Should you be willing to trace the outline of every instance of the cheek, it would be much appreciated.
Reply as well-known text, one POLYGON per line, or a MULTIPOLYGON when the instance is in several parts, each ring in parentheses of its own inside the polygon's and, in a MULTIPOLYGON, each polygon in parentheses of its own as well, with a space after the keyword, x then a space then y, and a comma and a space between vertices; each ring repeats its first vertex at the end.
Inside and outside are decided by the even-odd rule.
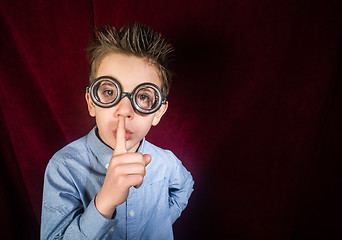
POLYGON ((149 116, 143 116, 145 117, 140 117, 136 122, 136 127, 138 133, 139 131, 139 135, 144 136, 148 133, 152 125, 153 117, 149 116))
MULTIPOLYGON (((112 148, 114 148, 115 139, 112 131, 114 130, 115 126, 114 118, 110 116, 112 116, 112 115, 106 111, 101 111, 101 110, 96 112, 96 116, 95 116, 97 128, 98 128, 100 137, 102 141, 112 148)), ((110 110, 108 109, 103 109, 106 110, 110 110)))
POLYGON ((114 125, 114 119, 112 116, 111 111, 108 111, 109 109, 97 109, 97 110, 95 114, 96 122, 97 126, 101 129, 103 133, 103 130, 110 128, 112 128, 112 125, 114 125), (103 129, 100 128, 105 128, 103 129), (108 110, 106 111, 104 110, 108 110))

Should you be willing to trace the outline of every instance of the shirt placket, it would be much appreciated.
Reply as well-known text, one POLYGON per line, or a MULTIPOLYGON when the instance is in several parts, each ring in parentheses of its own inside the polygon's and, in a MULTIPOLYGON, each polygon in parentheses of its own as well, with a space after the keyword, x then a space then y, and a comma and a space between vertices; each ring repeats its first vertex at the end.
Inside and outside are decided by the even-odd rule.
POLYGON ((127 232, 127 240, 130 240, 137 239, 137 230, 138 222, 137 195, 137 189, 136 189, 133 187, 130 188, 129 198, 127 199, 126 212, 127 226, 126 224, 127 232))

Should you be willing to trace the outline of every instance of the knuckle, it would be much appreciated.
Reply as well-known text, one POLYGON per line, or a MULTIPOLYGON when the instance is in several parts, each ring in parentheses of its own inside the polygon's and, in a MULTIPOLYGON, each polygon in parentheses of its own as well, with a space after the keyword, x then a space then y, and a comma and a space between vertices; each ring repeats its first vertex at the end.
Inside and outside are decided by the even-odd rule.
POLYGON ((137 185, 141 183, 142 179, 141 175, 136 175, 135 179, 134 180, 134 185, 137 185))
POLYGON ((115 175, 120 175, 120 174, 122 171, 122 166, 121 165, 117 165, 111 169, 112 173, 115 175))
POLYGON ((140 174, 144 174, 145 172, 145 166, 143 164, 139 163, 137 167, 138 173, 140 174))

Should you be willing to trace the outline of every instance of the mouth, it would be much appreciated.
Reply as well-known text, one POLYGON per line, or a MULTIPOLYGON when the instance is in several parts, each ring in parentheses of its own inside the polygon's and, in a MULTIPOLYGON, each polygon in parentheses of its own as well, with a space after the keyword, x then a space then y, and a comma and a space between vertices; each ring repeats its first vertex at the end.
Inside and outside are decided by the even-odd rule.
MULTIPOLYGON (((125 138, 127 142, 129 139, 131 139, 131 138, 133 134, 133 132, 127 129, 126 130, 125 138)), ((113 132, 114 137, 116 138, 117 131, 115 129, 113 132)))

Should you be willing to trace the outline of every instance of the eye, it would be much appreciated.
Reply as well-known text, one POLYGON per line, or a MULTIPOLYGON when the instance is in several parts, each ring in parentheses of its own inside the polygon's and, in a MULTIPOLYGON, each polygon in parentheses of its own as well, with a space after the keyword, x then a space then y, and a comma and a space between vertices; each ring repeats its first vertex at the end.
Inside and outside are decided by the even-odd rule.
POLYGON ((141 94, 138 96, 140 101, 144 101, 145 102, 151 101, 150 97, 148 95, 144 94, 141 94))
POLYGON ((107 96, 105 97, 110 97, 114 95, 114 91, 112 90, 104 90, 103 93, 103 95, 107 96))
POLYGON ((102 84, 97 90, 97 95, 101 103, 109 103, 113 101, 116 97, 117 95, 117 91, 115 87, 109 84, 102 84))
POLYGON ((150 109, 153 104, 154 100, 153 95, 152 97, 150 92, 140 92, 137 96, 137 102, 139 106, 145 109, 150 109))

